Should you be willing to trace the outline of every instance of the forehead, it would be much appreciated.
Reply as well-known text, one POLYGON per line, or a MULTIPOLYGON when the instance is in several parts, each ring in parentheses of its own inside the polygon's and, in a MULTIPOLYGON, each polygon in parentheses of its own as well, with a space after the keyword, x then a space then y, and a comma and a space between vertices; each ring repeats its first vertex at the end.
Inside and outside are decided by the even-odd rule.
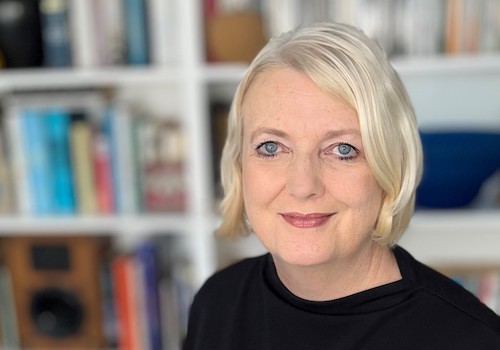
POLYGON ((245 133, 258 128, 269 127, 276 127, 282 129, 297 128, 305 134, 309 129, 318 132, 327 132, 341 129, 360 130, 356 111, 342 100, 321 90, 307 75, 289 68, 274 68, 259 73, 254 79, 245 95, 242 106, 243 122, 245 133))

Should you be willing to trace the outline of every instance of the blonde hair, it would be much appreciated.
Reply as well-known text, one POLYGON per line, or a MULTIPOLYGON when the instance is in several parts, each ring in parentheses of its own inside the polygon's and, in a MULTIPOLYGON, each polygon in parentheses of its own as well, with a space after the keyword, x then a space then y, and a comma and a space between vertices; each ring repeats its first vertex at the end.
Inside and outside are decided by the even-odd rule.
POLYGON ((421 178, 422 160, 422 149, 414 111, 407 93, 398 75, 379 46, 361 31, 349 25, 327 22, 322 22, 301 27, 272 39, 261 51, 251 63, 237 89, 230 110, 228 124, 228 133, 221 161, 221 177, 224 195, 221 205, 222 221, 217 233, 222 236, 235 236, 251 232, 251 228, 246 219, 243 201, 241 156, 243 128, 241 108, 247 90, 259 73, 277 67, 288 67, 305 74, 324 91, 343 100, 357 111, 363 145, 366 153, 366 158, 374 176, 384 192, 384 198, 372 236, 375 241, 388 246, 395 244, 406 229, 413 214, 416 188, 421 178))

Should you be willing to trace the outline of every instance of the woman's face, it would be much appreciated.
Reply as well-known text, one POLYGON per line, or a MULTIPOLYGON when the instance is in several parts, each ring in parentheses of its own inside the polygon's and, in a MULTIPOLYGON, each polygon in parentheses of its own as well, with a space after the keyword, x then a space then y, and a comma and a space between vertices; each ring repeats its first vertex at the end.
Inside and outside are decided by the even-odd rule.
POLYGON ((356 111, 343 102, 324 93, 305 75, 288 68, 278 68, 259 73, 245 96, 242 108, 244 129, 242 161, 243 189, 245 209, 252 227, 266 248, 277 258, 290 264, 305 266, 319 265, 332 262, 336 259, 353 257, 367 244, 371 242, 370 233, 375 224, 382 201, 382 192, 369 167, 366 160, 356 111))

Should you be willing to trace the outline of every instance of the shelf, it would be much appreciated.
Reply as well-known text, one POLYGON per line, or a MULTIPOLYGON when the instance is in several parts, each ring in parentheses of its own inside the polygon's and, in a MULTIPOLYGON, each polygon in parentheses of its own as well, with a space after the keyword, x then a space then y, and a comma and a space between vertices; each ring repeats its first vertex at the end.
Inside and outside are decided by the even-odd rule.
POLYGON ((460 55, 426 56, 414 57, 395 57, 392 62, 397 71, 402 75, 407 77, 414 76, 427 76, 456 75, 467 74, 482 75, 494 73, 499 75, 500 69, 500 54, 484 54, 468 55, 462 54, 460 55))
POLYGON ((95 235, 112 233, 116 233, 140 237, 144 235, 159 233, 188 234, 192 233, 193 220, 189 215, 183 214, 143 214, 145 215, 101 216, 77 216, 57 217, 9 216, 0 216, 0 231, 1 235, 46 234, 46 233, 57 234, 65 234, 70 231, 84 234, 95 235))
MULTIPOLYGON (((176 83, 181 81, 182 74, 179 67, 154 67, 150 66, 144 67, 122 66, 115 67, 80 69, 49 69, 43 68, 0 70, 0 91, 45 88, 78 88, 92 86, 101 86, 121 84, 164 83, 176 83)), ((500 72, 500 56, 496 54, 483 54, 479 55, 433 56, 426 56, 409 58, 405 57, 397 57, 393 59, 394 66, 403 76, 457 74, 487 74, 500 72)), ((199 78, 206 83, 239 83, 249 65, 245 63, 224 63, 220 62, 204 64, 199 70, 199 78)))
POLYGON ((400 244, 411 252, 415 257, 423 262, 433 265, 500 265, 500 210, 435 210, 417 211, 414 216, 407 231, 401 239, 400 244))
POLYGON ((0 71, 0 91, 19 90, 28 90, 54 88, 84 88, 100 86, 136 84, 169 83, 175 83, 181 81, 181 74, 179 70, 174 67, 165 68, 151 67, 109 67, 111 68, 93 69, 16 69, 0 71))

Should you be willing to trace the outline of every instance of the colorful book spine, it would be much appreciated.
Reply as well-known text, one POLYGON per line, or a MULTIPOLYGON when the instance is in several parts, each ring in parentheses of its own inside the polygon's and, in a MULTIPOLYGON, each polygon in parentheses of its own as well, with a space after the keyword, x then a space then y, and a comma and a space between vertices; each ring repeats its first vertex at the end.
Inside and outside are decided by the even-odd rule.
POLYGON ((72 214, 76 212, 76 208, 73 177, 71 162, 69 138, 70 128, 70 115, 65 109, 59 108, 49 108, 43 117, 46 118, 48 135, 48 145, 50 156, 50 160, 52 171, 54 214, 72 214))
POLYGON ((144 301, 146 328, 145 326, 147 344, 150 350, 162 350, 162 333, 161 318, 159 300, 159 276, 158 265, 156 259, 156 246, 150 241, 144 241, 137 247, 136 254, 142 279, 139 283, 142 286, 144 301))
POLYGON ((45 65, 51 67, 68 67, 72 65, 72 57, 71 50, 69 18, 68 13, 69 4, 68 0, 41 0, 40 5, 40 10, 42 33, 43 46, 45 65))
POLYGON ((47 124, 40 111, 34 108, 26 107, 22 109, 21 119, 22 117, 23 137, 27 158, 27 165, 30 189, 32 195, 33 207, 32 214, 39 215, 45 215, 53 213, 53 198, 52 173, 47 138, 47 124))
POLYGON ((121 350, 131 350, 144 349, 144 344, 142 343, 140 330, 141 328, 139 312, 138 288, 137 277, 136 263, 133 256, 119 256, 114 258, 112 265, 112 269, 115 299, 115 308, 117 317, 118 329, 118 345, 121 350))
POLYGON ((109 214, 113 213, 115 209, 114 186, 114 181, 112 171, 112 137, 110 131, 109 118, 106 113, 100 127, 95 134, 93 142, 94 158, 94 166, 96 186, 97 197, 99 208, 99 212, 102 214, 109 214))
POLYGON ((150 63, 149 43, 148 22, 146 3, 146 0, 124 0, 125 35, 126 41, 126 55, 127 63, 133 65, 144 65, 150 63))
POLYGON ((71 150, 74 177, 76 186, 77 202, 78 210, 80 214, 98 214, 98 206, 93 166, 92 143, 92 129, 88 122, 84 120, 77 120, 72 122, 70 134, 71 150))

